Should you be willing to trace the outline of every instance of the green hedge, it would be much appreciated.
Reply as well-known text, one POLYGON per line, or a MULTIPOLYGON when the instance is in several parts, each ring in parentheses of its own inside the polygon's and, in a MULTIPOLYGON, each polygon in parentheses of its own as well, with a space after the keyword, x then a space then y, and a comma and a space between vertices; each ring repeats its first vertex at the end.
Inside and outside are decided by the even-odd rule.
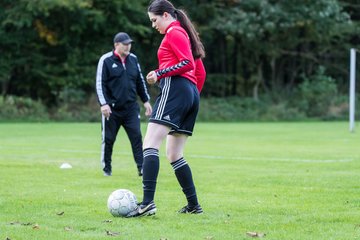
POLYGON ((9 121, 7 122, 16 121, 29 121, 42 122, 49 121, 49 115, 47 111, 47 108, 43 105, 41 101, 36 101, 29 98, 20 97, 12 96, 5 97, 0 97, 0 121, 9 121))
MULTIPOLYGON (((304 88, 294 95, 295 98, 272 101, 270 96, 261 98, 257 101, 251 98, 227 97, 229 98, 201 98, 198 121, 203 121, 222 122, 227 121, 231 122, 240 121, 287 121, 320 120, 348 120, 348 100, 347 96, 335 95, 309 94, 303 94, 304 88), (306 105, 305 102, 304 95, 306 98, 306 105)), ((41 101, 37 101, 27 98, 11 96, 0 98, 0 121, 36 121, 40 122, 51 121, 86 122, 96 122, 100 121, 101 117, 98 104, 94 95, 87 98, 81 98, 81 101, 61 101, 58 108, 47 109, 41 101)), ((360 107, 357 103, 356 118, 360 119, 360 107)), ((306 92, 312 92, 306 82, 306 92)), ((142 121, 147 121, 144 116, 142 121)), ((142 117, 144 109, 142 108, 142 117)), ((317 85, 310 85, 315 87, 317 85)))
MULTIPOLYGON (((315 106, 318 112, 310 111, 314 108, 309 106, 309 109, 303 109, 301 104, 300 106, 294 105, 294 103, 302 103, 299 99, 297 101, 293 99, 274 102, 267 100, 269 99, 256 101, 250 98, 240 98, 236 97, 224 98, 219 98, 201 99, 200 110, 198 117, 198 121, 293 121, 316 120, 348 120, 348 101, 346 97, 341 96, 336 100, 334 100, 332 104, 324 105, 323 106, 322 110, 315 106)), ((356 111, 358 119, 360 115, 360 109, 359 107, 356 111)))

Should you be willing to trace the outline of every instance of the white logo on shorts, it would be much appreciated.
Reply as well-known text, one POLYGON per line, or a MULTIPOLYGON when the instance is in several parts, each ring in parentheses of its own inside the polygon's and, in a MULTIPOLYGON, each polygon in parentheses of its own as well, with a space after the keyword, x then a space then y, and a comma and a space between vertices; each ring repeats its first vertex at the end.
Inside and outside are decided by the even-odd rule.
POLYGON ((169 115, 166 116, 162 118, 165 120, 171 121, 169 120, 171 120, 169 115))

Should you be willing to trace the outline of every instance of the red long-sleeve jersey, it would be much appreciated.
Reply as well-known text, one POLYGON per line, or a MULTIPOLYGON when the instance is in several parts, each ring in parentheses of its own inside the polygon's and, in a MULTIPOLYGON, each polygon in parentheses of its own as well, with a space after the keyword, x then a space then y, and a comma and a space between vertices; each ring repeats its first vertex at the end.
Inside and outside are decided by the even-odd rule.
POLYGON ((178 75, 186 78, 193 82, 197 87, 200 93, 203 86, 205 80, 206 72, 201 59, 194 60, 191 49, 191 45, 189 37, 187 33, 181 26, 179 21, 173 21, 168 27, 159 48, 158 53, 159 69, 155 70, 157 75, 158 79, 178 75))
POLYGON ((206 77, 206 73, 205 68, 204 66, 201 58, 199 58, 195 60, 195 74, 197 81, 196 85, 199 92, 199 94, 202 90, 206 77))

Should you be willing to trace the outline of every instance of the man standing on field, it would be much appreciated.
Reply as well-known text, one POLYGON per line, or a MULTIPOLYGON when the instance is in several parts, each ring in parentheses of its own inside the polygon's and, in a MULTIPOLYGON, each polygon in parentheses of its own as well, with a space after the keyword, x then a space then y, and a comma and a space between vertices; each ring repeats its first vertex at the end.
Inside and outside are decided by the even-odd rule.
POLYGON ((134 159, 137 166, 139 176, 142 176, 142 166, 143 162, 142 145, 142 138, 140 126, 140 108, 137 102, 137 94, 144 104, 146 116, 150 116, 152 112, 152 108, 149 102, 150 97, 145 83, 137 57, 130 52, 132 40, 127 33, 120 32, 114 36, 114 50, 103 55, 98 62, 96 80, 96 90, 102 116, 102 137, 101 160, 104 176, 112 176, 112 165, 111 167, 113 146, 118 132, 121 126, 123 126, 130 140, 134 159))

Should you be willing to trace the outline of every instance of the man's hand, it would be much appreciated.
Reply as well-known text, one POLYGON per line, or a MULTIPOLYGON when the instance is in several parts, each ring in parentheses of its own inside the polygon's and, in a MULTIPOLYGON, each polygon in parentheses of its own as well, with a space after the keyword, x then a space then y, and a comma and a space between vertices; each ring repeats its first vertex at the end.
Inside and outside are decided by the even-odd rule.
POLYGON ((157 79, 157 75, 155 71, 152 71, 148 73, 146 77, 147 81, 149 84, 153 84, 156 83, 157 79))
POLYGON ((145 110, 145 116, 150 116, 152 113, 152 108, 150 103, 149 102, 145 102, 144 104, 145 110))
POLYGON ((110 116, 110 115, 112 112, 110 106, 108 104, 104 104, 106 105, 101 106, 100 111, 101 109, 101 112, 105 117, 108 121, 110 116))

